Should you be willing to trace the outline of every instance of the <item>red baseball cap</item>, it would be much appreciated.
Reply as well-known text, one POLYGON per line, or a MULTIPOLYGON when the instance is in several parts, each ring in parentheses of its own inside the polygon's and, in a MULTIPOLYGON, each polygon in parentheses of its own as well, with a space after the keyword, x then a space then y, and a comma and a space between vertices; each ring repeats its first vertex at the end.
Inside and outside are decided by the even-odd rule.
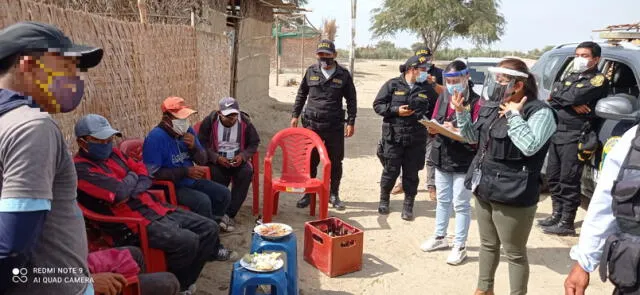
POLYGON ((161 106, 162 113, 169 112, 174 116, 179 119, 185 119, 194 114, 198 112, 190 108, 185 105, 185 99, 178 97, 167 97, 163 102, 161 106))

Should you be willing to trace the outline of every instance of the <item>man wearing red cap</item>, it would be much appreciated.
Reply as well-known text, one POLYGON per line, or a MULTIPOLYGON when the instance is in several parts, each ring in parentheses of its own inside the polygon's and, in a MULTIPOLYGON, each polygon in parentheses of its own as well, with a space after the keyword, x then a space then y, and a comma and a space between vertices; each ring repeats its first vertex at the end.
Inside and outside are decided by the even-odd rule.
POLYGON ((195 131, 190 126, 188 118, 197 112, 186 106, 184 99, 177 97, 169 97, 160 105, 163 113, 162 119, 158 126, 151 130, 145 139, 143 147, 143 159, 148 168, 150 174, 156 178, 173 181, 177 187, 178 203, 187 207, 199 214, 217 221, 223 231, 228 231, 227 224, 223 218, 231 199, 231 193, 227 187, 204 178, 207 168, 207 157, 206 152, 195 135, 195 131))

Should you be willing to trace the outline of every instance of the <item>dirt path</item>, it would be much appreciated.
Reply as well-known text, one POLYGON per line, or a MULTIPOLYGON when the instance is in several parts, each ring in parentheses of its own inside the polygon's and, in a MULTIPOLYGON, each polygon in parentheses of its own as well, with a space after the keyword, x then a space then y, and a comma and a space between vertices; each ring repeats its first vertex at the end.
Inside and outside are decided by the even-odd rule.
MULTIPOLYGON (((387 80, 397 75, 399 61, 372 61, 356 63, 356 83, 359 106, 355 137, 347 140, 341 195, 348 209, 342 212, 331 209, 330 214, 364 230, 364 263, 361 271, 330 279, 302 259, 304 222, 312 219, 305 210, 295 208, 296 195, 282 195, 279 214, 274 220, 292 225, 298 237, 298 263, 301 294, 413 294, 471 294, 476 286, 479 237, 474 214, 467 245, 469 257, 463 265, 453 267, 445 263, 448 252, 422 253, 418 246, 434 231, 435 202, 426 201, 426 192, 422 189, 417 197, 415 209, 416 219, 412 222, 403 221, 400 217, 402 196, 393 196, 391 205, 392 213, 386 217, 376 214, 381 167, 375 155, 375 147, 379 137, 381 120, 371 109, 372 102, 380 86, 387 80)), ((534 228, 529 239, 529 256, 531 271, 528 294, 563 294, 562 285, 572 263, 568 255, 570 246, 577 242, 577 237, 562 238, 543 235, 540 230, 534 228)), ((264 146, 275 131, 286 126, 289 119, 290 106, 294 99, 297 87, 276 87, 272 78, 271 96, 280 102, 266 101, 262 106, 247 106, 257 119, 266 125, 262 134, 264 146), (266 109, 272 112, 265 114, 266 109)), ((214 262, 209 264, 198 282, 199 294, 227 294, 231 263, 214 262)), ((250 232, 255 218, 250 216, 250 197, 238 218, 240 225, 236 233, 223 235, 222 242, 243 254, 249 250, 250 232)), ((503 258, 496 275, 496 294, 508 294, 508 265, 503 258)), ((593 276, 588 294, 611 294, 612 287, 599 281, 598 276, 593 276)), ((551 211, 550 200, 544 196, 545 200, 539 204, 537 218, 547 217, 551 211)), ((289 78, 299 79, 300 74, 281 74, 281 83, 289 78)), ((584 215, 582 209, 577 220, 579 226, 584 215)), ((453 229, 453 220, 449 227, 451 233, 453 229)))

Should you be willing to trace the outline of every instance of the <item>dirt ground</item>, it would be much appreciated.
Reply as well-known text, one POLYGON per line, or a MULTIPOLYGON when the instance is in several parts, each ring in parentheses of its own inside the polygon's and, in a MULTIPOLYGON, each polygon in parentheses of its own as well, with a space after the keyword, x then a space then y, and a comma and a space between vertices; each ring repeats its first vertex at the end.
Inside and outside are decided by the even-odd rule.
MULTIPOLYGON (((329 278, 303 260, 304 222, 314 219, 309 214, 308 210, 295 208, 296 195, 281 195, 279 214, 274 217, 274 221, 287 223, 293 227, 298 239, 298 261, 300 294, 346 295, 353 294, 472 294, 476 287, 479 241, 478 230, 474 215, 471 225, 467 247, 469 257, 463 265, 450 266, 445 263, 448 251, 424 253, 418 247, 434 231, 435 209, 436 203, 427 201, 424 186, 424 169, 421 173, 421 189, 417 197, 414 212, 416 219, 412 222, 403 221, 400 217, 403 196, 393 196, 391 205, 392 213, 386 217, 377 214, 380 175, 382 168, 375 155, 375 147, 380 135, 381 118, 372 111, 372 102, 380 86, 387 80, 398 75, 399 61, 361 61, 356 64, 355 82, 358 92, 358 114, 355 136, 346 140, 346 156, 344 162, 344 174, 341 187, 341 196, 347 206, 347 210, 341 212, 330 209, 329 215, 338 217, 350 224, 364 230, 364 249, 362 270, 335 278, 329 278)), ((545 235, 538 229, 534 227, 529 240, 528 249, 531 272, 528 294, 564 294, 563 283, 573 262, 569 257, 569 248, 577 242, 577 237, 558 237, 545 235)), ((301 75, 299 70, 292 70, 280 75, 280 86, 275 86, 275 74, 271 80, 270 99, 266 98, 263 105, 240 106, 251 113, 261 133, 263 150, 272 135, 280 129, 287 127, 290 118, 289 114, 298 86, 285 87, 285 81, 291 78, 299 81, 301 75)), ((198 294, 227 294, 232 262, 214 262, 207 265, 198 283, 198 294)), ((249 250, 250 236, 256 217, 251 216, 251 195, 237 218, 239 225, 234 233, 222 235, 222 243, 244 255, 249 250)), ((507 294, 509 289, 508 280, 508 264, 503 258, 496 275, 495 294, 507 294)), ((610 284, 600 282, 598 275, 593 275, 587 294, 611 294, 613 289, 610 284)), ((551 208, 550 199, 545 195, 539 205, 536 218, 544 218, 550 215, 551 208)), ((577 223, 579 229, 585 212, 580 210, 577 223)), ((453 219, 448 230, 453 233, 453 219)))

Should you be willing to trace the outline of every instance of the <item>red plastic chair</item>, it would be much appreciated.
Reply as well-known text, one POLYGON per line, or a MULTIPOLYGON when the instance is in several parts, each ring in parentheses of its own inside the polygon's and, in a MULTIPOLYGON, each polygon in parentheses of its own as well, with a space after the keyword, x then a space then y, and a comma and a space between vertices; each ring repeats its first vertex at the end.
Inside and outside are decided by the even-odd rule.
MULTIPOLYGON (((121 142, 118 147, 122 153, 135 160, 139 161, 143 161, 142 154, 142 147, 144 143, 144 139, 135 138, 131 139, 126 139, 121 142)), ((154 179, 152 185, 162 187, 165 191, 169 198, 168 201, 171 204, 189 210, 187 206, 178 205, 177 199, 177 195, 175 185, 172 181, 166 180, 162 180, 154 179)), ((211 180, 211 174, 209 169, 206 169, 205 179, 211 180)))
MULTIPOLYGON (((254 216, 259 213, 259 198, 260 176, 259 174, 260 168, 259 162, 260 163, 259 153, 257 150, 249 161, 249 163, 252 167, 254 172, 253 173, 252 181, 253 195, 253 204, 252 211, 254 216)), ((200 132, 199 131, 202 121, 198 121, 193 127, 196 134, 200 132)))
MULTIPOLYGON (((277 214, 278 205, 280 192, 308 193, 319 195, 320 203, 319 214, 321 219, 326 219, 328 214, 328 206, 331 164, 324 143, 316 133, 306 128, 287 128, 277 133, 272 139, 268 147, 264 161, 263 216, 263 222, 267 223, 272 221, 272 214, 277 214), (311 156, 314 148, 318 150, 323 166, 322 179, 311 178, 310 171, 311 156), (281 177, 273 179, 272 174, 272 159, 278 147, 282 148, 283 159, 281 177)), ((310 215, 315 216, 316 197, 311 198, 310 215)))
MULTIPOLYGON (((103 215, 90 210, 78 203, 84 217, 92 221, 99 223, 123 223, 137 226, 140 243, 140 248, 143 254, 146 267, 148 273, 159 272, 165 272, 167 269, 164 252, 160 249, 150 248, 148 242, 148 236, 146 228, 143 224, 144 218, 120 217, 103 215)), ((150 190, 149 192, 161 200, 164 200, 164 192, 160 190, 150 190)))

